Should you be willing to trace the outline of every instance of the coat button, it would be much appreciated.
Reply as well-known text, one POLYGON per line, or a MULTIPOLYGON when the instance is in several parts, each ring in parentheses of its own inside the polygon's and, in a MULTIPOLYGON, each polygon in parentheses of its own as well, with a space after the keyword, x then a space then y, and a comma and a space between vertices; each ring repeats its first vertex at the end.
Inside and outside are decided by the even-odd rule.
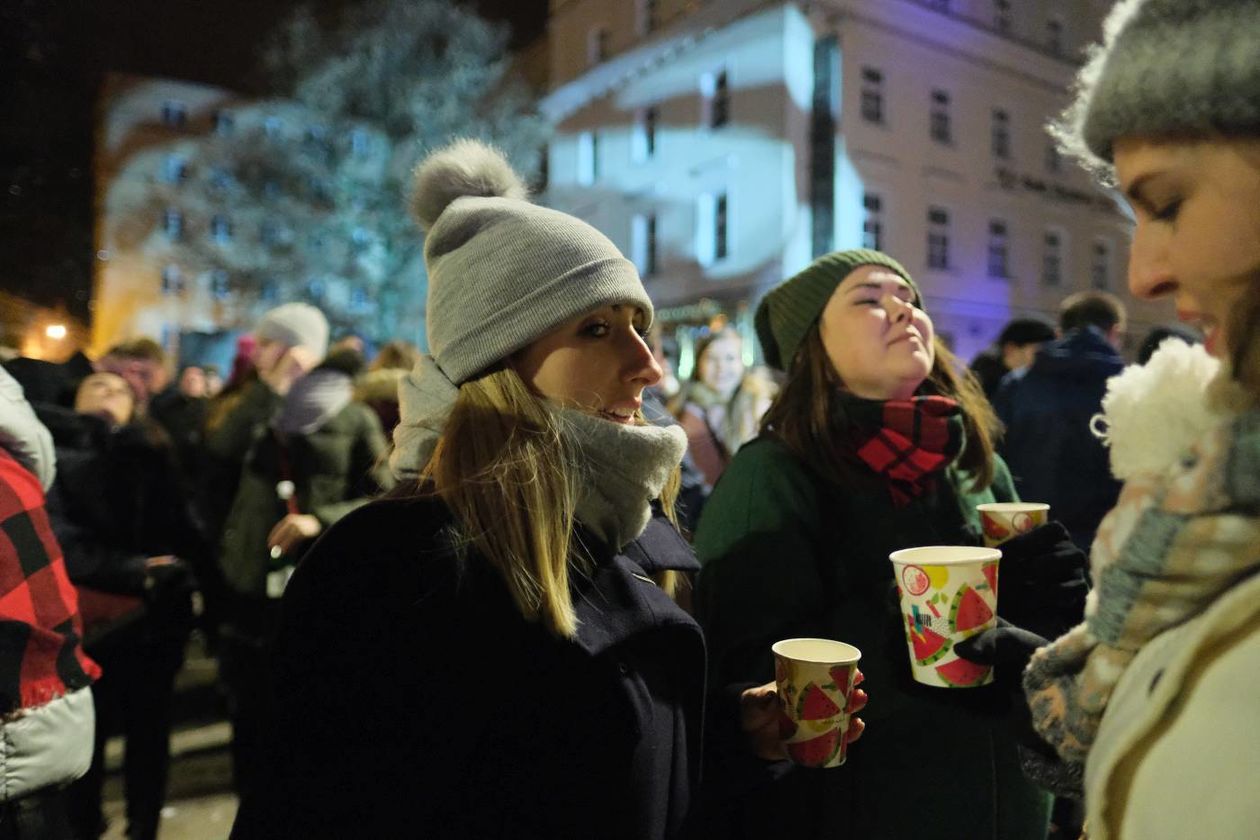
POLYGON ((630 674, 630 667, 624 662, 618 662, 618 669, 620 673, 624 676, 630 674))

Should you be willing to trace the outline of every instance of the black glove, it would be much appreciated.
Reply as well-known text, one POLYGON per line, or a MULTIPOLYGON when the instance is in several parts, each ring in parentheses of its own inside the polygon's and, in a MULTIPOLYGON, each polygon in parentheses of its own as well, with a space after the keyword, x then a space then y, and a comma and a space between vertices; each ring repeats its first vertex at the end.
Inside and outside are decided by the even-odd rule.
POLYGON ((1032 632, 1016 626, 999 617, 996 627, 988 629, 955 643, 954 650, 960 657, 979 664, 992 666, 995 670, 995 676, 998 681, 1011 686, 1022 692, 1021 682, 1022 674, 1035 650, 1048 644, 1046 639, 1032 632))
POLYGON ((1050 639, 1056 638, 1083 620, 1085 599, 1089 589, 1086 579, 1087 556, 1072 542, 1062 523, 1051 522, 1002 544, 999 580, 998 614, 1015 625, 1050 639))

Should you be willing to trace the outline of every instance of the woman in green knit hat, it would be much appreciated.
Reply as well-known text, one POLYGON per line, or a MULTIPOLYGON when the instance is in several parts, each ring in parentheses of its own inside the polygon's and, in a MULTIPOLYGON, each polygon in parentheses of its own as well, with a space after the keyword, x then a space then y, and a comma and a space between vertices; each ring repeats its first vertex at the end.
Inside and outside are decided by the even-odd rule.
MULTIPOLYGON (((879 251, 857 250, 827 254, 769 293, 756 312, 757 331, 768 363, 788 374, 785 384, 763 420, 761 436, 740 449, 711 496, 696 533, 695 547, 702 566, 695 599, 710 651, 710 685, 729 692, 770 678, 772 642, 789 637, 826 637, 852 643, 863 651, 862 666, 873 702, 865 713, 867 732, 842 769, 814 770, 766 760, 757 767, 740 761, 738 746, 715 738, 708 763, 712 795, 722 803, 712 821, 712 836, 1043 839, 1047 831, 1050 797, 1021 775, 1019 754, 1006 726, 1012 694, 999 686, 950 690, 912 682, 889 552, 922 545, 978 545, 982 540, 976 504, 1016 499, 1008 470, 994 451, 995 419, 978 386, 936 336, 918 287, 901 264, 879 251)), ((1040 587, 1051 600, 1064 597, 1068 623, 1080 614, 1084 586, 1079 563, 1069 556, 1046 580, 1014 580, 1009 593, 1004 562, 1003 599, 1018 609, 1022 593, 1040 587)), ((1057 523, 1027 535, 1012 546, 1026 570, 1042 570, 1067 537, 1057 523)))

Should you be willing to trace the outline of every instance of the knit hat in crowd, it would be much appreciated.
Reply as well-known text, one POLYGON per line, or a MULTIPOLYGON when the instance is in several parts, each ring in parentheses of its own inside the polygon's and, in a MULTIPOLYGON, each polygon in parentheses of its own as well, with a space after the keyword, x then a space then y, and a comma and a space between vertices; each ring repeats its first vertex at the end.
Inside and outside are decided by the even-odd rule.
POLYGON ((319 361, 326 356, 329 336, 329 325, 323 313, 315 307, 305 303, 293 302, 274 308, 264 314, 254 331, 255 339, 275 341, 290 347, 301 347, 307 350, 319 361))
POLYGON ((777 369, 787 371, 808 331, 818 320, 835 290, 847 276, 857 268, 868 265, 882 266, 889 269, 907 281, 914 293, 914 303, 921 308, 922 300, 919 289, 907 270, 897 261, 881 252, 867 249, 855 249, 830 253, 818 258, 807 267, 772 290, 763 298, 755 313, 755 327, 767 363, 777 369))
POLYGON ((426 234, 425 255, 428 277, 427 331, 430 351, 438 367, 456 386, 573 318, 608 304, 630 304, 643 310, 650 324, 654 310, 635 268, 607 237, 585 222, 567 214, 529 203, 526 187, 501 152, 476 140, 462 139, 428 156, 417 168, 411 210, 426 234))
POLYGON ((1203 134, 1260 134, 1260 3, 1255 0, 1120 0, 1104 23, 1103 44, 1093 48, 1090 59, 1077 76, 1077 98, 1052 130, 1066 152, 1082 160, 1090 169, 1108 171, 1115 139, 1125 136, 1158 136, 1178 133, 1203 134))

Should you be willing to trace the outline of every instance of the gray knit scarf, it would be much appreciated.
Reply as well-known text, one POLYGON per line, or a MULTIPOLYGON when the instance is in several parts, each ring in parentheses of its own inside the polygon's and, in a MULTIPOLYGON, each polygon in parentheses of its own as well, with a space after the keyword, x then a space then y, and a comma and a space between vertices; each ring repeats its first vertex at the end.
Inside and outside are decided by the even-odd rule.
POLYGON ((316 369, 298 379, 285 397, 282 408, 273 421, 272 426, 278 431, 286 434, 307 435, 319 430, 351 401, 353 393, 353 382, 351 377, 342 371, 331 369, 316 369))
MULTIPOLYGON (((686 435, 680 427, 624 426, 581 411, 556 407, 553 412, 562 434, 572 443, 582 465, 576 518, 616 551, 634 539, 644 530, 651 516, 650 502, 659 496, 672 470, 679 465, 686 448, 686 435)), ((399 480, 415 480, 432 456, 459 391, 427 354, 399 384, 400 422, 394 433, 394 449, 390 457, 390 468, 399 480)))

